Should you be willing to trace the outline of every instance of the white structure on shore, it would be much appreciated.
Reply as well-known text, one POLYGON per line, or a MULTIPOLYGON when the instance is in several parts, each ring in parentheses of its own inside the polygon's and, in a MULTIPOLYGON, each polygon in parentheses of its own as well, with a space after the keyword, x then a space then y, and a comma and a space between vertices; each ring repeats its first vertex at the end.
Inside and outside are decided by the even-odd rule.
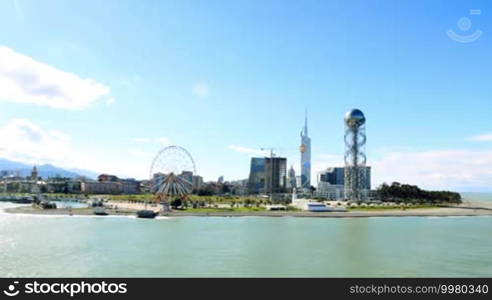
MULTIPOLYGON (((298 198, 297 190, 295 187, 292 192, 292 198, 290 206, 306 211, 318 212, 325 211, 325 212, 330 211, 346 211, 346 207, 335 207, 325 204, 331 202, 323 201, 318 201, 313 199, 305 198, 298 198)), ((337 200, 343 200, 343 186, 336 186, 336 196, 337 200)), ((337 204, 340 205, 340 202, 336 201, 337 204)), ((329 199, 332 200, 334 199, 329 199)))
POLYGON ((321 202, 317 202, 311 199, 295 199, 290 205, 294 207, 305 211, 318 212, 342 211, 346 211, 346 208, 342 207, 334 207, 324 204, 326 203, 321 202))
POLYGON ((319 181, 317 186, 317 190, 315 192, 316 197, 324 198, 324 199, 336 201, 340 200, 344 200, 344 185, 341 185, 331 184, 327 182, 319 181))

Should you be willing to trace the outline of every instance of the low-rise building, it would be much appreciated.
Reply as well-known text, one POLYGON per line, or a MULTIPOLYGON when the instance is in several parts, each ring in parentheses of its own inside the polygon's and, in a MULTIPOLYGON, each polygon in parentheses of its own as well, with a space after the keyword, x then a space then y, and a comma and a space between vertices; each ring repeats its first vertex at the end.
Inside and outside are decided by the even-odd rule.
POLYGON ((119 180, 118 182, 121 186, 121 193, 124 194, 136 194, 140 192, 140 182, 134 179, 126 179, 124 180, 119 180))
POLYGON ((98 179, 99 182, 103 182, 112 181, 114 182, 119 180, 119 178, 117 176, 108 174, 100 174, 97 179, 98 179))
POLYGON ((104 182, 96 181, 87 181, 81 183, 81 192, 85 194, 136 194, 140 192, 140 183, 133 179, 123 180, 119 179, 118 181, 102 181, 104 182))
POLYGON ((317 188, 315 192, 315 196, 321 198, 329 200, 343 200, 344 198, 344 185, 340 185, 332 184, 323 181, 319 181, 318 184, 317 188))
POLYGON ((46 193, 80 193, 81 191, 81 181, 77 180, 72 180, 68 179, 64 180, 55 179, 53 180, 49 180, 41 182, 40 187, 41 192, 46 193))
POLYGON ((82 193, 87 194, 120 194, 122 189, 121 188, 121 184, 117 182, 82 182, 81 187, 81 189, 82 193))

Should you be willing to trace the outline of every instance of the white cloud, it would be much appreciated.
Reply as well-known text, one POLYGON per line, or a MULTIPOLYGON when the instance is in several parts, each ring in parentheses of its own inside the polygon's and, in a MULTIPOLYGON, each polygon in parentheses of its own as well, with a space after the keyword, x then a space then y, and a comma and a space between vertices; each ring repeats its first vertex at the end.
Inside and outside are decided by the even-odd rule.
POLYGON ((132 142, 141 143, 158 143, 166 145, 171 143, 171 140, 167 137, 159 137, 155 138, 143 137, 139 137, 130 139, 132 142))
POLYGON ((170 143, 170 139, 166 137, 159 137, 161 138, 156 138, 155 141, 163 144, 168 144, 170 143))
POLYGON ((440 189, 448 189, 471 190, 475 188, 486 189, 492 189, 492 149, 485 150, 449 149, 444 149, 440 150, 434 150, 414 152, 390 152, 383 155, 380 159, 368 163, 372 166, 372 176, 373 186, 376 186, 383 182, 388 182, 398 181, 404 183, 415 184, 425 188, 440 189))
POLYGON ((107 99, 106 102, 106 103, 108 106, 114 103, 115 101, 115 99, 111 97, 107 99))
POLYGON ((137 148, 132 148, 128 150, 128 153, 133 156, 143 158, 150 158, 154 156, 156 154, 154 153, 137 148))
POLYGON ((95 148, 89 144, 87 149, 82 149, 74 145, 70 136, 62 131, 46 129, 26 119, 14 119, 6 124, 0 125, 0 157, 11 160, 34 165, 48 163, 65 169, 75 168, 96 171, 94 172, 109 173, 124 177, 148 178, 147 172, 151 159, 151 154, 139 149, 131 149, 126 152, 100 151, 106 147, 103 144, 95 148), (128 154, 132 154, 132 159, 128 159, 128 154))
POLYGON ((319 154, 313 159, 311 160, 317 163, 313 164, 312 168, 317 170, 320 171, 330 167, 336 167, 343 166, 343 156, 335 154, 319 154))
POLYGON ((83 79, 75 74, 63 71, 42 62, 37 61, 30 57, 16 52, 8 47, 0 46, 0 93, 0 100, 13 102, 28 103, 56 108, 69 109, 81 109, 86 107, 96 101, 105 99, 110 102, 115 101, 109 96, 110 88, 89 78, 83 79))
POLYGON ((317 174, 321 171, 325 170, 330 167, 343 167, 343 156, 342 156, 335 154, 320 154, 311 159, 312 163, 311 172, 311 184, 314 186, 318 185, 317 184, 317 174))
POLYGON ((195 96, 202 98, 204 98, 208 96, 210 92, 210 89, 208 85, 204 82, 197 82, 193 87, 192 91, 195 96))
MULTIPOLYGON (((484 150, 456 149, 442 149, 423 151, 413 151, 409 149, 382 152, 378 150, 380 158, 374 159, 368 158, 368 164, 371 168, 372 176, 372 187, 375 188, 383 182, 390 183, 394 181, 417 185, 423 188, 432 189, 444 189, 468 191, 481 190, 492 190, 492 149, 484 150)), ((317 184, 315 179, 318 172, 329 167, 344 166, 343 155, 327 154, 322 154, 313 158, 312 173, 313 184, 317 184)))
POLYGON ((131 138, 133 139, 129 139, 133 142, 144 143, 150 142, 153 140, 149 138, 131 138))
POLYGON ((492 141, 492 133, 486 133, 484 134, 472 136, 467 139, 470 141, 492 141))
POLYGON ((258 149, 251 148, 240 146, 234 145, 229 145, 227 148, 237 152, 242 153, 248 154, 252 156, 265 156, 269 155, 269 152, 258 149))
POLYGON ((70 153, 72 153, 70 138, 67 134, 56 130, 45 130, 31 122, 24 119, 16 119, 0 128, 0 157, 6 158, 11 160, 34 164, 43 163, 54 163, 63 164, 67 162, 71 159, 70 153))

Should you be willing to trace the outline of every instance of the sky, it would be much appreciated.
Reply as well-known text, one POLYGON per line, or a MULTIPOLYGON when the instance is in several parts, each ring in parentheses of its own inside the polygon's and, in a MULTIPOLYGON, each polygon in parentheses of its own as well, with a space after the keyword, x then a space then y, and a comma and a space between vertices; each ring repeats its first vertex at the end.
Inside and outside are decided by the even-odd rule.
POLYGON ((312 179, 323 168, 343 165, 343 113, 355 107, 366 114, 367 162, 372 168, 373 188, 384 182, 400 181, 427 188, 463 191, 492 191, 492 57, 492 1, 386 1, 364 0, 336 1, 237 0, 233 1, 178 1, 2 0, 0 4, 0 158, 35 164, 49 163, 66 168, 79 168, 141 179, 148 178, 152 160, 162 147, 178 145, 187 149, 195 161, 197 172, 207 180, 215 180, 222 175, 228 180, 248 178, 250 157, 266 154, 259 149, 274 147, 277 155, 285 156, 298 173, 300 137, 306 106, 308 111, 309 134, 312 140, 312 179))

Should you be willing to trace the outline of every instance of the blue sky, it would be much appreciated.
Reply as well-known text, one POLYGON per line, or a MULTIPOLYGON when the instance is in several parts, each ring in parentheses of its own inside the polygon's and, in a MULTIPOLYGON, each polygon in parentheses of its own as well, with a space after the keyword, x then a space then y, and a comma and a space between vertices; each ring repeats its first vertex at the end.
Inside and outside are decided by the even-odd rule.
POLYGON ((321 168, 343 164, 343 114, 354 106, 363 110, 367 118, 367 141, 368 164, 373 166, 373 184, 395 180, 433 188, 447 188, 467 191, 492 190, 492 128, 490 120, 492 108, 491 1, 270 1, 51 1, 7 0, 0 3, 0 85, 0 157, 32 163, 48 162, 65 167, 76 167, 140 178, 147 177, 153 155, 165 145, 176 144, 185 147, 194 157, 198 172, 210 181, 223 174, 227 180, 247 178, 250 155, 257 155, 260 147, 276 147, 298 171, 300 134, 306 105, 309 112, 309 132, 312 139, 313 178, 321 168), (463 43, 448 37, 448 30, 467 36, 479 29, 483 34, 473 42, 463 43), (457 21, 467 17, 472 26, 466 31, 460 30, 457 21), (470 14, 471 9, 479 9, 481 14, 470 14))

